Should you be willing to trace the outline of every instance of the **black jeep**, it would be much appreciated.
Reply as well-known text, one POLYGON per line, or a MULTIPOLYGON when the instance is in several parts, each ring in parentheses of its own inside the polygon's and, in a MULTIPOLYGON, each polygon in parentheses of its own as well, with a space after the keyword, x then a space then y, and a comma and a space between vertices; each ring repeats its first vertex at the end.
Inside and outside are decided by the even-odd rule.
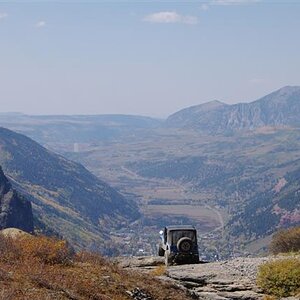
POLYGON ((197 240, 197 232, 194 226, 186 225, 181 226, 168 226, 163 229, 160 233, 161 241, 159 245, 159 256, 164 256, 166 265, 190 263, 199 263, 199 256, 197 240))

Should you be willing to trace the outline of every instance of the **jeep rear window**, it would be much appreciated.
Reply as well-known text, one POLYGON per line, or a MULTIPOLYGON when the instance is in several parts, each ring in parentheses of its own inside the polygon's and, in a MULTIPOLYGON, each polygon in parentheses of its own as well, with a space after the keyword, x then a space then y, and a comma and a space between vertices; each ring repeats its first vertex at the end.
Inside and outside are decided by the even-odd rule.
POLYGON ((169 232, 170 240, 170 241, 172 245, 176 245, 179 239, 181 239, 183 237, 187 237, 191 239, 194 243, 196 241, 195 236, 195 231, 189 230, 173 230, 169 232))

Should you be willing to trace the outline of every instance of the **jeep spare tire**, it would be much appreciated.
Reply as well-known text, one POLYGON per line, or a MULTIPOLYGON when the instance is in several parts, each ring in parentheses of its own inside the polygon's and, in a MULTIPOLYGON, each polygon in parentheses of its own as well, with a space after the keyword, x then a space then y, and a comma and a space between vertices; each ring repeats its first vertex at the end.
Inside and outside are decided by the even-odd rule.
POLYGON ((189 252, 193 249, 192 248, 193 243, 191 239, 187 237, 182 237, 184 238, 179 239, 177 243, 177 249, 181 252, 189 252))

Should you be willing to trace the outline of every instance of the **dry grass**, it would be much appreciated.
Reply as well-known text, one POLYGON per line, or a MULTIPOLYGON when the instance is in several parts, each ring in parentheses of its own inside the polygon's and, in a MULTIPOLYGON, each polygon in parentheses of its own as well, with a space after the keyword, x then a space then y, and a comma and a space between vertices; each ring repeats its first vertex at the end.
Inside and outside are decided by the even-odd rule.
MULTIPOLYGON (((76 254, 69 248, 66 242, 60 240, 44 237, 32 237, 15 240, 6 237, 0 236, 0 299, 10 300, 39 300, 54 299, 63 300, 67 299, 78 300, 90 299, 97 300, 104 300, 108 299, 115 300, 132 299, 129 295, 128 291, 132 291, 137 288, 142 290, 154 299, 161 300, 173 299, 178 300, 189 299, 187 295, 182 291, 170 284, 160 282, 154 275, 148 275, 125 271, 115 264, 110 263, 100 256, 95 254, 84 252, 76 254)), ((157 274, 165 271, 162 269, 157 269, 157 274)))
POLYGON ((150 275, 151 274, 153 276, 158 277, 166 274, 166 266, 164 265, 160 265, 156 267, 151 271, 150 275))
POLYGON ((277 300, 277 298, 273 296, 265 295, 263 298, 263 300, 277 300))

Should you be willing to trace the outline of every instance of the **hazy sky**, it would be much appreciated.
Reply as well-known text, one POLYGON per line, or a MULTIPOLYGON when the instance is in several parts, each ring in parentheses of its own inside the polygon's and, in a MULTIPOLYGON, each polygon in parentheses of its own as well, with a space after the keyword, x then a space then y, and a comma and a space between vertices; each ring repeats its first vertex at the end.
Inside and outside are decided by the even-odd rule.
POLYGON ((0 112, 14 111, 32 114, 92 114, 115 113, 137 114, 164 117, 182 108, 216 99, 229 103, 241 102, 254 100, 285 85, 300 85, 300 1, 226 0, 196 1, 129 1, 24 1, 0 1, 0 112))

